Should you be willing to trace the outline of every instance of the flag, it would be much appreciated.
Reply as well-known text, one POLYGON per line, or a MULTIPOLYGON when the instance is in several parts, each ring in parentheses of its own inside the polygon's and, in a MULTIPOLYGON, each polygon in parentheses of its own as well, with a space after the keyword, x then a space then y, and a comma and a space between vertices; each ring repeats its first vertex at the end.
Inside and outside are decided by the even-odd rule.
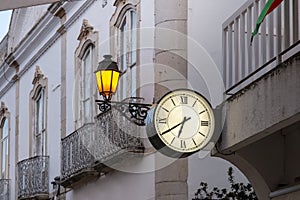
POLYGON ((258 32, 260 26, 266 16, 267 15, 273 11, 283 0, 268 0, 266 4, 258 18, 255 29, 252 33, 251 39, 251 43, 252 45, 253 38, 258 32))

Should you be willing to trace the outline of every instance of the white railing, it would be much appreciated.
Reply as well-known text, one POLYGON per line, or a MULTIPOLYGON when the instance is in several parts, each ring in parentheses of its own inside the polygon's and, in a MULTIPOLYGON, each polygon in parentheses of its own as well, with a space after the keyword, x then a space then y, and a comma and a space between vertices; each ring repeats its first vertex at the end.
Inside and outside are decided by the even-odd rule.
POLYGON ((299 52, 300 47, 299 42, 300 37, 299 32, 299 0, 286 0, 282 2, 282 4, 266 17, 260 28, 259 32, 254 38, 252 45, 250 45, 251 34, 255 27, 257 19, 267 0, 249 0, 241 7, 228 19, 224 22, 222 27, 223 33, 223 76, 227 94, 234 93, 246 86, 248 84, 260 77, 272 68, 286 59, 287 52, 299 52))

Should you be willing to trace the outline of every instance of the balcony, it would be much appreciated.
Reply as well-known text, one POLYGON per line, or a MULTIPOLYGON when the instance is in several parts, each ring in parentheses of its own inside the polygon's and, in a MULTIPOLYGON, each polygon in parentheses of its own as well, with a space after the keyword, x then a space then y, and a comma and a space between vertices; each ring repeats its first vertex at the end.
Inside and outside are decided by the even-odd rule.
POLYGON ((257 19, 267 0, 249 0, 241 7, 229 18, 224 22, 222 27, 223 37, 223 77, 227 95, 233 95, 242 90, 275 68, 281 63, 287 60, 300 51, 299 12, 299 5, 298 0, 283 1, 280 6, 267 16, 261 26, 259 32, 255 37, 252 46, 250 43, 251 34, 255 27, 257 19))
POLYGON ((49 157, 47 156, 37 156, 19 162, 17 166, 18 168, 18 199, 48 199, 49 197, 49 157))
POLYGON ((226 107, 226 119, 220 140, 218 144, 218 151, 214 152, 216 156, 222 157, 237 166, 247 177, 252 184, 259 199, 283 199, 288 198, 295 199, 299 192, 299 175, 300 163, 294 160, 300 156, 299 142, 300 138, 299 132, 300 126, 300 81, 299 77, 300 71, 300 36, 299 31, 300 23, 299 16, 300 6, 298 0, 283 1, 273 12, 266 17, 258 33, 254 38, 252 46, 250 44, 251 33, 255 26, 257 18, 267 0, 249 0, 223 24, 223 73, 227 96, 226 107))
POLYGON ((138 132, 136 126, 121 116, 119 112, 115 110, 110 111, 102 114, 95 119, 95 123, 86 124, 62 140, 61 151, 62 151, 61 172, 61 184, 65 187, 74 187, 82 182, 91 180, 91 179, 99 177, 100 173, 106 173, 111 170, 111 166, 115 165, 122 164, 122 160, 125 160, 140 153, 143 153, 144 149, 141 141, 136 137, 133 134, 138 132))
POLYGON ((9 200, 9 192, 10 180, 8 179, 0 179, 0 199, 3 200, 9 200))

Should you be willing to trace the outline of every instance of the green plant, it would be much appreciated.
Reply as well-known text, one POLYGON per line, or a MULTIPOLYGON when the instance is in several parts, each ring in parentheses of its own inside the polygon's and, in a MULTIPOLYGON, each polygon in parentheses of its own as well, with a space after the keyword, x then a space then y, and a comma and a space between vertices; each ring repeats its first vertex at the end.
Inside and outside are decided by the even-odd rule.
POLYGON ((236 183, 236 182, 233 175, 233 170, 231 166, 228 170, 228 180, 230 184, 230 190, 226 189, 227 188, 220 189, 216 187, 209 191, 207 183, 203 182, 200 183, 200 187, 195 194, 194 198, 191 200, 213 200, 211 199, 218 200, 257 200, 257 197, 251 184, 250 183, 246 184, 242 183, 236 183))

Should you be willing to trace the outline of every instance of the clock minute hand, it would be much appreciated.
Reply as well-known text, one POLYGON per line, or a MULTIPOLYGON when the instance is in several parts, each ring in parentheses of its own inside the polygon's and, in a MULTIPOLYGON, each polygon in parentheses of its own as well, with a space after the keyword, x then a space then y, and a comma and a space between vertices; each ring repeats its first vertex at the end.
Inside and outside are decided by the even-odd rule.
POLYGON ((184 119, 180 128, 178 136, 179 138, 182 132, 183 127, 185 123, 186 122, 191 119, 191 117, 187 118, 188 117, 184 117, 184 119))
POLYGON ((190 119, 190 117, 188 118, 185 117, 182 122, 165 131, 160 134, 162 135, 176 128, 190 119))

